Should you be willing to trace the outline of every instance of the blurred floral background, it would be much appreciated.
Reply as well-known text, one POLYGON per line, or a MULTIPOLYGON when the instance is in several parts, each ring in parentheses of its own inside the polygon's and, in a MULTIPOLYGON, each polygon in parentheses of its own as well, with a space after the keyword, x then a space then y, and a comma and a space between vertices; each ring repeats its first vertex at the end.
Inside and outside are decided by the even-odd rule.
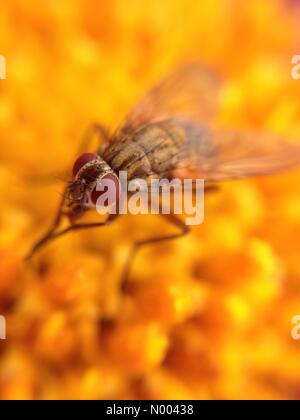
POLYGON ((175 242, 147 248, 140 253, 133 268, 130 291, 124 296, 119 291, 120 274, 130 246, 134 239, 172 230, 161 218, 153 216, 125 217, 108 228, 72 234, 48 246, 29 264, 23 263, 23 257, 37 237, 47 229, 57 207, 63 183, 56 178, 73 163, 84 129, 96 121, 114 128, 146 88, 177 64, 188 58, 200 58, 217 70, 224 81, 219 117, 223 124, 236 128, 260 130, 300 138, 300 82, 291 78, 291 57, 300 52, 299 2, 290 0, 197 0, 66 0, 11 0, 0 5, 0 53, 7 59, 7 80, 0 80, 0 314, 7 318, 7 341, 0 340, 0 399, 107 399, 146 398, 159 399, 298 398, 300 394, 300 342, 291 339, 291 317, 300 313, 300 170, 274 176, 225 184, 218 194, 207 197, 205 224, 194 229, 191 235, 175 242), (50 175, 50 181, 36 182, 32 174, 50 175))

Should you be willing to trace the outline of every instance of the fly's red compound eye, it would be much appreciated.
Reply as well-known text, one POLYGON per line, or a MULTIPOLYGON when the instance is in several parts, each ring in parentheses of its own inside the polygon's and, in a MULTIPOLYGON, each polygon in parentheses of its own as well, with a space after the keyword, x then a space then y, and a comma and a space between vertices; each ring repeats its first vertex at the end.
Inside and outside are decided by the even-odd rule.
POLYGON ((104 176, 98 184, 98 190, 101 186, 103 191, 97 191, 97 187, 94 188, 91 194, 91 201, 96 205, 99 198, 101 200, 97 203, 102 207, 106 207, 114 204, 119 200, 120 184, 118 178, 113 174, 109 174, 104 176), (101 199, 102 196, 102 201, 101 199))
POLYGON ((89 162, 97 159, 97 154, 91 153, 84 153, 77 158, 73 166, 73 176, 75 177, 79 171, 83 166, 89 162))

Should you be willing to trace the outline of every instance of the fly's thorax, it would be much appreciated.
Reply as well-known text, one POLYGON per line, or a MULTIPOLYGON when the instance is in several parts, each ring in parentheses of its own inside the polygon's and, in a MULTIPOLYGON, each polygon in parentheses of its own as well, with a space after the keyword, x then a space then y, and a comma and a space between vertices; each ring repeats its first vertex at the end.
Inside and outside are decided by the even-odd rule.
POLYGON ((75 162, 73 168, 73 180, 70 185, 70 200, 87 208, 94 207, 99 197, 105 192, 105 188, 101 188, 101 184, 108 188, 115 190, 110 193, 114 195, 116 200, 119 193, 119 180, 116 174, 104 159, 102 159, 98 154, 86 153, 80 156, 75 162))
POLYGON ((139 178, 159 177, 162 175, 167 178, 171 171, 181 158, 181 152, 184 148, 186 141, 186 131, 183 125, 177 124, 172 120, 163 122, 150 124, 141 129, 114 142, 105 151, 104 156, 107 161, 116 172, 123 171, 127 171, 128 179, 139 178))

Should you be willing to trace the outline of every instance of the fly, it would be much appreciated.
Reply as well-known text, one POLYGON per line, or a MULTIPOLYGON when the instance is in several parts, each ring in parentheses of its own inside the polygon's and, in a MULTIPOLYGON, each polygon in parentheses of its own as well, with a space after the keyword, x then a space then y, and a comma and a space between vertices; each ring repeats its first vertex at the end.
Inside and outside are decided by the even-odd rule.
MULTIPOLYGON (((45 244, 72 231, 107 226, 117 218, 119 214, 109 214, 105 222, 93 223, 80 223, 81 217, 89 210, 95 207, 97 200, 103 194, 96 186, 109 179, 115 187, 115 202, 121 187, 118 176, 119 171, 126 171, 128 180, 143 179, 149 184, 154 179, 168 178, 193 179, 200 178, 206 180, 207 190, 215 189, 217 184, 222 181, 275 173, 300 164, 300 148, 281 138, 257 133, 241 132, 219 128, 214 124, 214 117, 218 108, 220 85, 218 78, 211 70, 198 63, 193 63, 181 67, 168 76, 146 94, 127 116, 122 125, 109 137, 101 125, 92 126, 92 132, 97 132, 105 143, 96 151, 86 151, 77 158, 73 166, 73 177, 66 187, 54 221, 50 229, 33 247, 28 255, 29 259, 45 244), (70 224, 65 228, 60 228, 62 220, 65 216, 70 224)), ((155 237, 134 243, 124 270, 123 283, 127 281, 134 258, 138 250, 143 246, 179 238, 188 233, 190 229, 174 214, 162 215, 178 228, 177 233, 161 237, 155 237)))

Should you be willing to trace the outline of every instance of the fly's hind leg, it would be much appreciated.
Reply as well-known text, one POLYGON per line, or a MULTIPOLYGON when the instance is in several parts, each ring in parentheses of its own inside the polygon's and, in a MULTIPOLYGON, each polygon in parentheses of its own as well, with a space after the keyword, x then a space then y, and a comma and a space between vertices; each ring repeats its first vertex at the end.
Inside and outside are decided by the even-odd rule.
POLYGON ((121 279, 121 291, 126 292, 128 288, 128 283, 131 272, 132 267, 136 258, 137 254, 142 247, 155 244, 173 240, 178 239, 184 236, 190 232, 190 227, 185 224, 182 220, 173 214, 167 215, 161 215, 169 221, 173 225, 177 227, 180 231, 176 233, 170 234, 163 236, 152 237, 144 240, 136 241, 133 245, 129 254, 127 258, 121 279))

